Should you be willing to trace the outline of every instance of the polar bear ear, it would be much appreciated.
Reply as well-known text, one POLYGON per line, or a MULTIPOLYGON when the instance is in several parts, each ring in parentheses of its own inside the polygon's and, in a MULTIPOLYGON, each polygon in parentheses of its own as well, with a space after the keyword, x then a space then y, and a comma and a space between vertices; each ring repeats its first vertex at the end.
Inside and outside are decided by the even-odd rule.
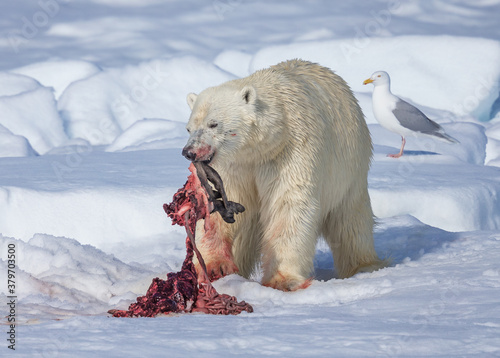
POLYGON ((194 104, 198 96, 197 94, 193 93, 189 93, 187 96, 187 102, 191 110, 193 110, 194 104))
POLYGON ((241 95, 246 104, 252 104, 255 102, 257 94, 255 88, 251 86, 245 86, 241 91, 241 95))

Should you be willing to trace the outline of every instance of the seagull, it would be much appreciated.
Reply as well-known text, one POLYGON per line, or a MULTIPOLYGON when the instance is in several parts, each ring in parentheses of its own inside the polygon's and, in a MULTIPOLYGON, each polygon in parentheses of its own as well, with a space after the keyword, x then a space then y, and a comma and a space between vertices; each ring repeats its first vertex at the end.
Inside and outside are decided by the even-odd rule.
POLYGON ((402 156, 406 142, 405 137, 409 135, 422 134, 434 137, 452 143, 459 143, 456 139, 446 134, 441 126, 430 119, 416 107, 392 94, 390 90, 390 78, 388 73, 384 71, 377 71, 369 78, 362 83, 366 85, 373 82, 374 88, 372 98, 373 111, 376 119, 380 125, 388 130, 399 134, 402 138, 402 144, 399 154, 389 154, 388 156, 394 158, 398 158, 402 156))

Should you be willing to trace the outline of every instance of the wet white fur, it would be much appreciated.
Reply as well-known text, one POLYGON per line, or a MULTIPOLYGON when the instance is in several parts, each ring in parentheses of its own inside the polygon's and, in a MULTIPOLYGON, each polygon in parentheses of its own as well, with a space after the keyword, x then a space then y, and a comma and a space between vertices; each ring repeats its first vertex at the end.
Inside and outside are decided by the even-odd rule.
MULTIPOLYGON (((208 261, 218 262, 225 243, 231 244, 235 262, 241 274, 248 277, 261 259, 264 271, 263 284, 290 291, 299 287, 313 274, 313 262, 317 238, 322 234, 332 249, 336 270, 340 278, 348 277, 361 270, 375 270, 385 265, 375 254, 373 239, 373 216, 367 188, 367 176, 372 154, 371 138, 360 108, 349 87, 341 78, 325 67, 299 60, 291 60, 260 71, 249 76, 206 89, 197 96, 190 93, 188 100, 192 113, 187 127, 191 134, 189 144, 193 146, 209 146, 214 153, 213 166, 221 174, 229 199, 243 204, 247 210, 238 216, 235 224, 220 223, 220 216, 212 214, 211 220, 219 220, 220 232, 212 238, 200 239, 201 250, 208 261)), ((203 235, 203 225, 198 225, 197 238, 203 235)))

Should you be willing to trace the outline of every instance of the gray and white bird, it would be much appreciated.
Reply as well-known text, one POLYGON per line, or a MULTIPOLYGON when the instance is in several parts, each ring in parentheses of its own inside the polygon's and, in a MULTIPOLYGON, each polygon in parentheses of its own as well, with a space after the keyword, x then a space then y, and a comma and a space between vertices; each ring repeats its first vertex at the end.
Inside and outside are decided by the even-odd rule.
POLYGON ((402 156, 406 142, 405 136, 422 134, 443 140, 452 143, 458 143, 458 141, 445 133, 443 128, 438 124, 430 119, 416 107, 392 94, 390 90, 390 78, 387 72, 383 71, 377 71, 369 78, 362 83, 365 85, 373 82, 374 88, 372 98, 373 111, 376 119, 380 125, 388 130, 399 134, 402 138, 402 144, 399 154, 389 154, 388 157, 398 158, 402 156))

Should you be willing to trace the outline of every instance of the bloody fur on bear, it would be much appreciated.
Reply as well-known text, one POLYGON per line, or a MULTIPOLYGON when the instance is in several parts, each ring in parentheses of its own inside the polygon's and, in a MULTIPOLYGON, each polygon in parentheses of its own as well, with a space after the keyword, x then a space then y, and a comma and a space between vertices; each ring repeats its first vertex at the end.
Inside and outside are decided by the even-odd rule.
MULTIPOLYGON (((107 311, 115 317, 153 317, 161 314, 191 312, 201 312, 211 314, 238 314, 243 311, 252 312, 252 307, 243 301, 238 302, 236 298, 225 294, 219 294, 211 284, 207 274, 203 258, 197 249, 194 238, 196 226, 196 222, 200 219, 205 219, 206 226, 211 212, 214 210, 214 202, 216 198, 207 186, 206 177, 207 165, 191 164, 189 168, 191 173, 185 185, 174 195, 172 203, 164 205, 164 210, 172 220, 172 224, 177 224, 185 227, 188 235, 186 239, 186 256, 180 272, 167 274, 167 281, 155 277, 145 296, 138 297, 136 302, 131 304, 128 310, 113 310, 107 311), (195 252, 203 269, 199 277, 192 261, 195 252), (199 177, 204 178, 201 183, 199 177)), ((219 202, 217 206, 221 215, 227 215, 219 202)), ((222 182, 220 182, 215 184, 221 189, 222 182)), ((244 208, 242 207, 234 213, 242 212, 244 208)), ((224 192, 222 201, 227 203, 224 192)))

